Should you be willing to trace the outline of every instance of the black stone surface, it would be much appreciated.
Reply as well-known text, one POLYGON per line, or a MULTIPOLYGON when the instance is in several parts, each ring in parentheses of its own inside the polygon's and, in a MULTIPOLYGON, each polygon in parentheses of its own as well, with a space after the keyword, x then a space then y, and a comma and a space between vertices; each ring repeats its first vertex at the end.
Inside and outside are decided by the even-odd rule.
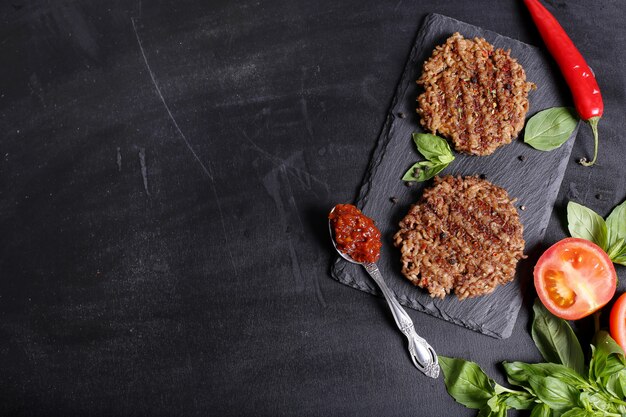
MULTIPOLYGON (((424 61, 430 57, 434 48, 456 32, 470 39, 477 37, 484 38, 498 48, 509 50, 526 71, 527 80, 536 84, 537 89, 529 94, 530 107, 527 117, 548 108, 568 105, 567 97, 559 93, 549 62, 539 49, 520 42, 442 15, 433 14, 426 18, 419 32, 398 87, 357 201, 364 213, 375 220, 383 235, 384 247, 378 264, 382 274, 401 304, 494 337, 505 338, 510 336, 523 298, 523 289, 532 279, 532 268, 536 260, 536 246, 542 242, 570 155, 577 129, 563 146, 551 152, 540 152, 523 143, 523 133, 509 145, 501 147, 491 155, 482 157, 457 154, 455 161, 439 174, 456 176, 483 175, 491 182, 506 189, 510 196, 517 199, 516 207, 524 205, 526 210, 518 210, 523 226, 527 258, 519 262, 516 280, 505 286, 500 286, 491 295, 460 301, 454 296, 436 300, 404 278, 400 273, 399 250, 393 247, 392 237, 397 230, 399 221, 408 211, 409 206, 417 201, 428 181, 409 188, 400 180, 409 167, 422 158, 416 150, 411 136, 412 132, 425 132, 421 127, 415 109, 419 91, 415 81, 420 76, 424 61), (392 197, 397 198, 397 204, 389 204, 392 197)), ((361 267, 338 258, 331 273, 341 282, 364 291, 380 295, 378 288, 361 267)))
MULTIPOLYGON (((355 200, 416 35, 428 13, 439 13, 539 47, 542 42, 521 1, 463 0, 375 1, 371 0, 253 1, 148 0, 136 1, 14 0, 0 5, 0 416, 476 416, 447 395, 442 379, 426 379, 412 366, 405 344, 383 300, 340 284, 328 275, 334 255, 328 237, 326 215, 333 204, 355 200)), ((588 170, 574 161, 593 152, 590 128, 581 125, 542 245, 548 245, 567 235, 562 222, 566 202, 572 198, 604 215, 626 197, 624 154, 626 67, 624 17, 623 1, 546 0, 598 76, 607 109, 600 125, 601 145, 598 165, 588 170)), ((442 355, 471 359, 504 386, 501 360, 540 361, 528 332, 531 297, 523 303, 509 339, 496 339, 408 308, 420 334, 442 355)), ((591 321, 578 322, 579 335, 588 342, 591 321)), ((619 291, 626 291, 624 268, 618 268, 619 291)))

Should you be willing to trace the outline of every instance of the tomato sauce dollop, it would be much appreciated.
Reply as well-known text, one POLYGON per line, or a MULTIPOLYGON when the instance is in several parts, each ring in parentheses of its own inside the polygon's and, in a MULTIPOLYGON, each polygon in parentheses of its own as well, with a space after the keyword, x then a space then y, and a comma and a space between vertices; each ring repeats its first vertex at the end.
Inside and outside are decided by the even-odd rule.
POLYGON ((379 259, 382 244, 380 239, 381 233, 375 225, 373 220, 364 215, 357 207, 349 204, 337 204, 329 215, 335 238, 336 245, 339 250, 346 255, 350 256, 354 261, 373 263, 379 259))

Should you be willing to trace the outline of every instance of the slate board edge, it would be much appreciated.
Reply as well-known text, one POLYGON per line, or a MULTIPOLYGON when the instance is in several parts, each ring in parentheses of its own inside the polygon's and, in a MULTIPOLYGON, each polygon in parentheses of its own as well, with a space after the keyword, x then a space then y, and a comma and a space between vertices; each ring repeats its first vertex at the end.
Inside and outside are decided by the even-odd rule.
MULTIPOLYGON (((512 321, 511 325, 504 328, 502 332, 498 332, 484 327, 472 321, 465 321, 460 319, 442 315, 436 307, 434 311, 427 309, 421 304, 405 298, 399 297, 392 289, 391 291, 401 305, 431 316, 444 321, 461 327, 473 331, 498 339, 507 339, 512 333, 515 321, 512 321)), ((342 258, 338 257, 332 265, 332 277, 342 284, 360 291, 382 298, 384 297, 378 288, 365 284, 361 285, 350 273, 343 269, 347 264, 342 258), (342 278, 338 278, 341 273, 345 274, 342 278)))
POLYGON ((371 180, 375 175, 378 168, 383 158, 391 137, 390 133, 394 120, 397 116, 394 112, 399 100, 403 97, 403 93, 407 85, 411 80, 408 76, 414 57, 419 53, 419 47, 423 44, 423 40, 428 32, 428 30, 437 14, 431 13, 426 16, 413 43, 413 47, 408 57, 389 109, 385 123, 377 140, 377 144, 374 149, 371 161, 364 177, 360 191, 355 203, 360 209, 366 201, 371 188, 371 180))

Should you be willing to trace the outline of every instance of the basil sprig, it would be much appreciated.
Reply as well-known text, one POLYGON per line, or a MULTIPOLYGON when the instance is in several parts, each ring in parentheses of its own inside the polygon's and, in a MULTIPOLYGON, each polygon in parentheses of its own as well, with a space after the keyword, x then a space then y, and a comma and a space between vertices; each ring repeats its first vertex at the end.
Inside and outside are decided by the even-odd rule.
POLYGON ((495 417, 506 416, 509 409, 530 410, 530 417, 622 416, 626 414, 626 360, 622 350, 605 331, 598 332, 591 345, 592 355, 589 364, 585 367, 582 349, 568 322, 553 315, 537 300, 533 308, 534 316, 532 327, 532 337, 540 352, 547 362, 532 364, 521 362, 503 362, 508 383, 520 389, 510 389, 500 385, 488 377, 475 362, 440 356, 440 363, 448 393, 458 402, 470 408, 479 410, 478 417, 495 417))
POLYGON ((585 367, 583 351, 573 331, 567 322, 562 320, 553 320, 551 315, 545 314, 545 307, 540 303, 536 303, 533 307, 534 314, 534 318, 531 329, 531 335, 537 347, 544 358, 550 363, 562 364, 583 376, 585 367))
POLYGON ((524 142, 536 149, 543 151, 549 151, 558 148, 569 139, 579 121, 573 109, 565 107, 556 107, 544 110, 537 113, 529 119, 525 127, 524 142))
POLYGON ((614 263, 620 264, 626 266, 626 201, 615 207, 605 220, 593 210, 574 202, 570 201, 567 207, 568 228, 571 236, 581 238, 592 241, 603 249, 614 263))
POLYGON ((435 176, 449 165, 455 158, 446 140, 435 135, 419 133, 413 133, 412 137, 417 149, 427 160, 415 163, 404 175, 402 180, 407 181, 415 181, 420 182, 425 181, 435 176))

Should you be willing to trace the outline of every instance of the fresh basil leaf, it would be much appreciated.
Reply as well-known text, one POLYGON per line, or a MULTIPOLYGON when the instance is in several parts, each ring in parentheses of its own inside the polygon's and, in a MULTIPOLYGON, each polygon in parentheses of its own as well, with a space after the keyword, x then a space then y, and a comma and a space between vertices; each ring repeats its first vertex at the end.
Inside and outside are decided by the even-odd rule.
POLYGON ((612 259, 613 262, 621 265, 626 266, 626 253, 623 254, 612 259))
POLYGON ((479 414, 478 412, 477 417, 506 417, 507 413, 507 409, 506 405, 501 403, 500 405, 499 403, 497 407, 494 411, 491 407, 487 406, 486 406, 480 409, 479 414))
POLYGON ((496 412, 499 410, 500 406, 500 399, 498 395, 495 395, 487 401, 487 404, 492 411, 492 412, 496 412))
POLYGON ((446 168, 447 164, 440 164, 434 163, 430 161, 421 161, 414 164, 404 175, 402 179, 404 181, 416 181, 420 182, 425 181, 433 177, 446 168))
POLYGON ((564 413, 563 413, 561 417, 593 417, 594 413, 587 410, 583 408, 580 408, 576 407, 578 408, 573 408, 564 413))
POLYGON ((443 170, 450 163, 455 159, 447 141, 433 134, 413 133, 413 139, 418 150, 427 160, 415 163, 404 175, 402 179, 405 181, 416 181, 420 182, 425 181, 433 177, 443 170))
POLYGON ((609 247, 608 256, 614 263, 626 266, 626 239, 620 239, 609 247))
POLYGON ((588 409, 590 408, 598 410, 607 413, 616 413, 617 410, 614 404, 612 404, 605 394, 598 392, 582 392, 579 396, 579 402, 583 405, 588 409))
POLYGON ((453 161, 454 157, 447 141, 441 137, 431 134, 417 133, 413 133, 412 137, 418 151, 428 160, 436 163, 447 164, 453 161))
POLYGON ((577 203, 570 201, 567 207, 567 212, 568 228, 571 236, 588 240, 593 242, 599 246, 605 251, 607 250, 607 226, 602 217, 590 209, 577 203))
POLYGON ((608 240, 607 247, 611 250, 621 240, 626 239, 626 200, 612 210, 606 220, 606 224, 608 232, 608 240))
POLYGON ((535 375, 539 374, 530 369, 528 369, 531 364, 520 362, 503 362, 503 367, 504 367, 508 382, 513 385, 521 386, 526 388, 530 388, 530 385, 528 383, 528 379, 531 375, 535 375))
MULTIPOLYGON (((618 258, 626 254, 626 239, 620 238, 616 242, 607 244, 608 248, 607 254, 611 260, 618 258)), ((610 230, 609 232, 609 242, 610 240, 610 230)), ((607 232, 608 230, 608 222, 607 224, 607 232)))
POLYGON ((518 392, 514 393, 508 393, 504 395, 504 403, 509 407, 518 410, 528 410, 532 409, 535 405, 535 397, 529 393, 525 392, 518 392))
POLYGON ((578 404, 579 390, 554 377, 549 376, 545 377, 531 376, 528 381, 535 394, 539 400, 546 404, 551 408, 558 411, 565 411, 574 407, 578 404))
POLYGON ((488 405, 488 401, 496 395, 493 387, 494 383, 477 364, 472 362, 461 359, 439 356, 439 362, 444 375, 444 380, 448 393, 459 403, 469 408, 477 409, 481 409, 488 405))
POLYGON ((580 374, 572 369, 561 364, 551 363, 543 363, 531 364, 520 362, 504 362, 503 364, 509 383, 527 388, 530 387, 528 380, 532 375, 542 377, 552 376, 560 379, 566 383, 571 385, 579 389, 585 388, 588 384, 580 374))
POLYGON ((524 142, 536 149, 543 151, 549 151, 558 148, 569 139, 578 123, 578 119, 573 109, 562 107, 556 107, 541 111, 537 113, 529 119, 526 125, 524 137, 524 142))
POLYGON ((608 377, 605 384, 607 391, 613 395, 618 398, 622 398, 626 397, 626 369, 621 371, 613 374, 608 377))
POLYGON ((626 360, 622 349, 610 336, 607 331, 599 331, 594 338, 592 349, 592 359, 590 363, 590 379, 601 383, 605 385, 611 376, 626 369, 626 360))
POLYGON ((495 415, 494 414, 491 408, 487 405, 484 406, 484 407, 479 410, 479 412, 476 417, 492 417, 495 415))
POLYGON ((624 361, 623 355, 621 358, 616 354, 610 354, 606 359, 604 366, 604 368, 599 375, 599 376, 603 378, 607 378, 614 374, 626 369, 626 365, 624 361))
POLYGON ((595 381, 596 379, 595 373, 598 366, 597 363, 599 358, 599 354, 596 352, 597 350, 593 344, 590 346, 591 350, 591 355, 588 370, 588 379, 591 381, 595 381))
POLYGON ((572 369, 583 376, 585 368, 583 351, 579 342, 569 324, 565 320, 558 318, 548 311, 538 299, 536 299, 533 307, 534 315, 531 331, 532 338, 540 352, 546 361, 558 364, 562 364, 572 369))
POLYGON ((597 349, 605 352, 608 354, 614 354, 620 356, 623 361, 624 359, 624 351, 610 335, 607 331, 602 330, 597 332, 594 338, 593 342, 597 349))
POLYGON ((553 415, 552 411, 548 405, 543 403, 538 403, 532 410, 530 416, 531 417, 552 417, 553 415))

